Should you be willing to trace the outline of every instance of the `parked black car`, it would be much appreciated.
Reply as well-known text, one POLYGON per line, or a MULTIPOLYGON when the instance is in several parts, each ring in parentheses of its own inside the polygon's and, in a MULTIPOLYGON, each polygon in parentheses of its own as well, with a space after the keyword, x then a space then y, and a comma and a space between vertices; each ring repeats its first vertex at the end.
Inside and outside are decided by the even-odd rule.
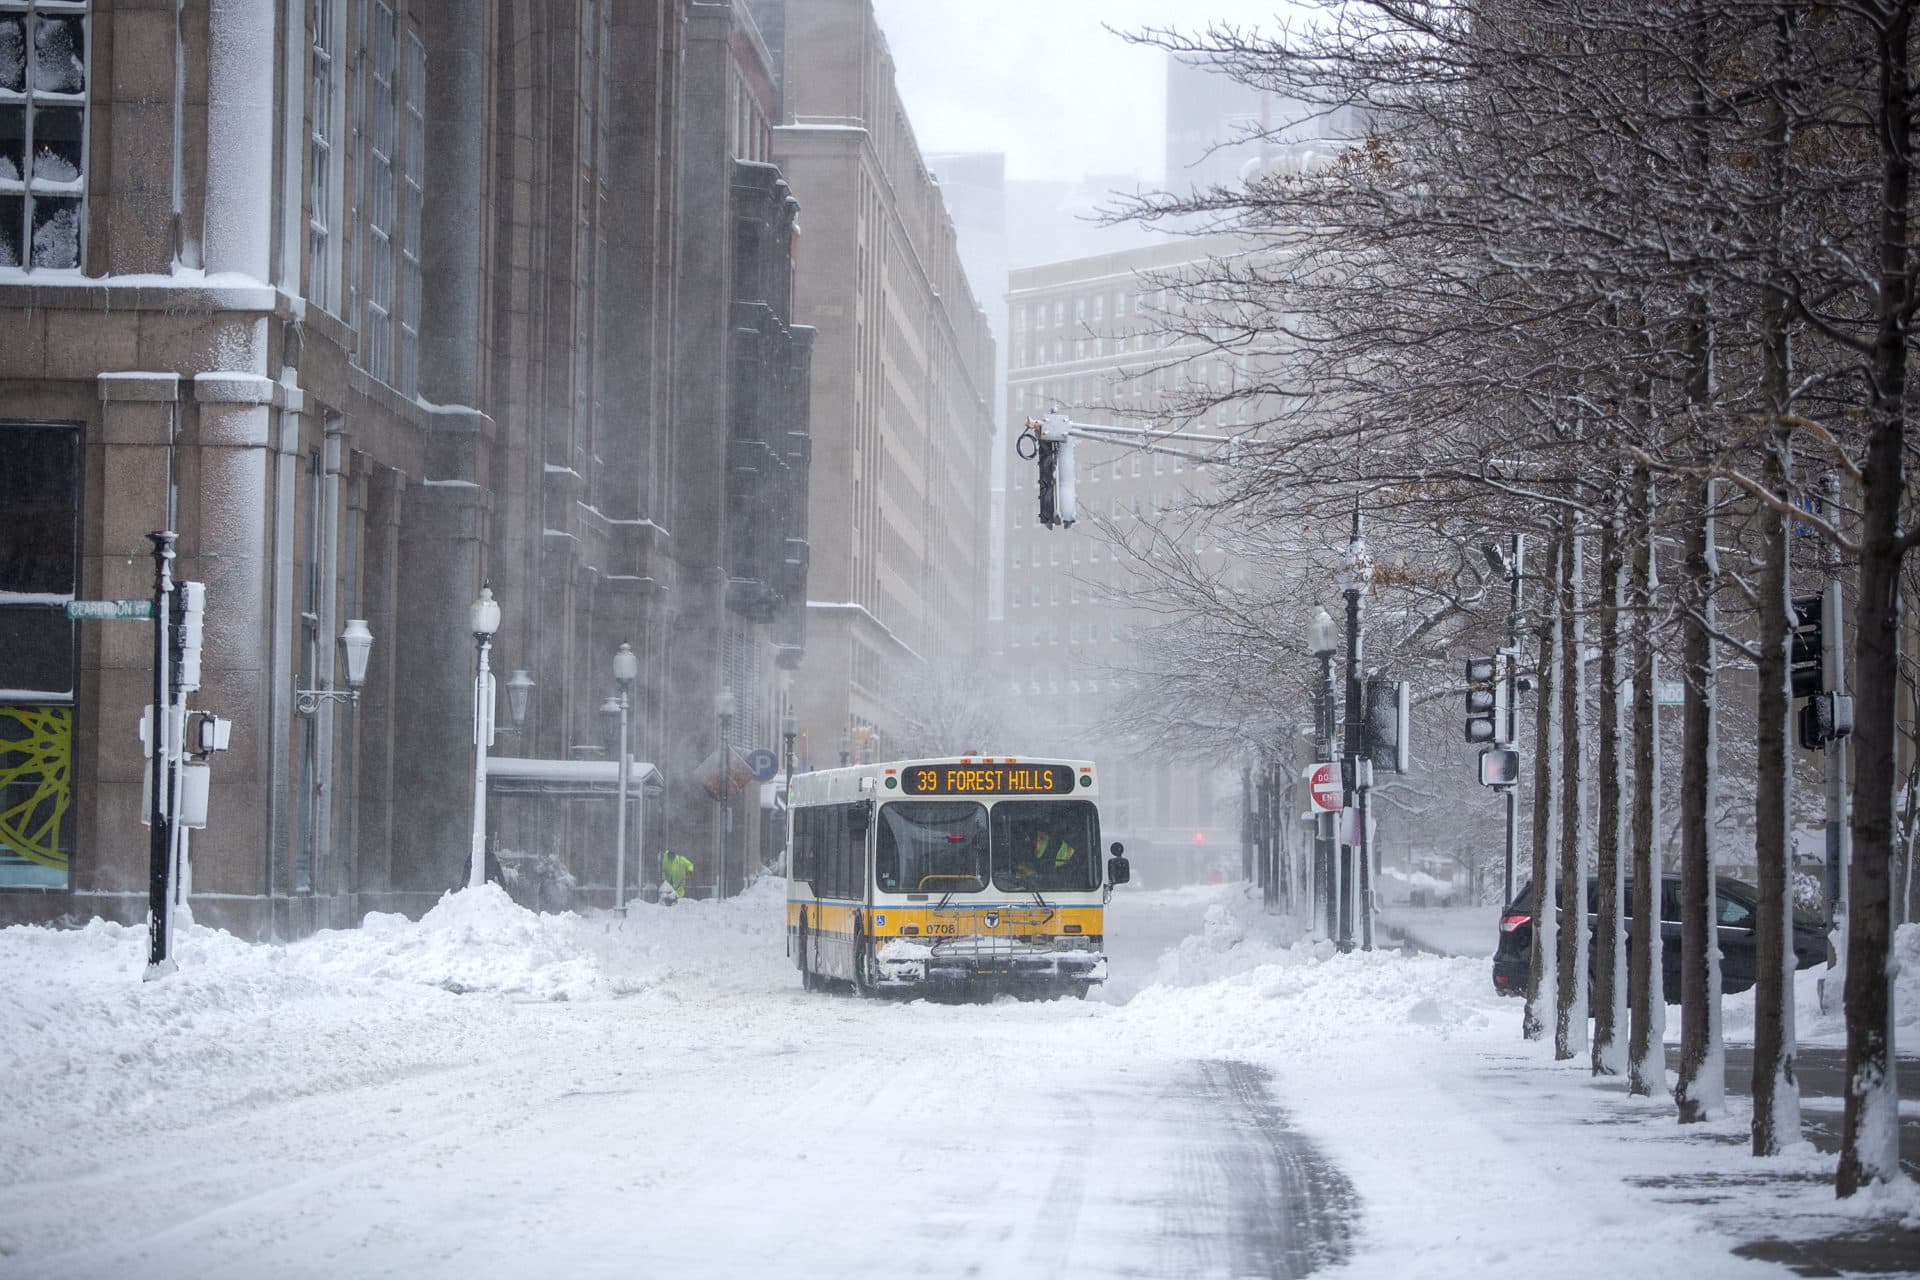
MULTIPOLYGON (((1755 932, 1758 891, 1754 886, 1727 876, 1717 878, 1722 990, 1729 993, 1745 991, 1755 983, 1757 968, 1755 932)), ((1495 989, 1502 994, 1524 996, 1533 931, 1533 893, 1531 884, 1522 887, 1502 914, 1492 973, 1495 989)), ((1676 1004, 1680 999, 1680 877, 1676 872, 1663 875, 1661 916, 1663 985, 1665 1003, 1676 1004)), ((1797 968, 1807 968, 1825 961, 1827 946, 1821 918, 1796 906, 1793 913, 1793 934, 1797 968)), ((1597 891, 1597 877, 1588 878, 1589 928, 1594 926, 1593 902, 1597 891)), ((1628 932, 1631 936, 1632 882, 1628 881, 1626 908, 1628 932)))

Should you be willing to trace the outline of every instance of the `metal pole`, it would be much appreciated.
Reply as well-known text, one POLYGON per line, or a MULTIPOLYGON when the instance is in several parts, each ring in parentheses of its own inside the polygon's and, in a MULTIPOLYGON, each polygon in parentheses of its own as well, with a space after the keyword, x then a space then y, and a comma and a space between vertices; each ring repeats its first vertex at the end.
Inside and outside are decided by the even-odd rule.
POLYGON ((485 825, 487 749, 492 739, 492 721, 491 676, 489 662, 491 636, 477 633, 477 664, 474 695, 475 778, 470 857, 469 887, 477 888, 485 882, 485 825))
MULTIPOLYGON (((1509 627, 1509 653, 1507 659, 1507 722, 1504 728, 1507 748, 1518 749, 1518 669, 1522 650, 1521 629, 1521 590, 1524 537, 1516 533, 1512 536, 1509 562, 1510 598, 1509 627)), ((1502 907, 1513 900, 1518 846, 1519 786, 1517 781, 1504 789, 1506 831, 1502 907)))
MULTIPOLYGON (((1336 936, 1336 900, 1333 883, 1336 842, 1335 816, 1331 811, 1316 814, 1315 859, 1315 907, 1324 909, 1326 933, 1330 939, 1336 936)), ((1319 701, 1317 755, 1321 761, 1334 761, 1334 652, 1330 650, 1321 654, 1322 689, 1319 701)))
MULTIPOLYGON (((1363 647, 1362 633, 1361 590, 1357 584, 1346 589, 1347 613, 1347 682, 1343 750, 1357 794, 1360 777, 1360 752, 1362 729, 1361 691, 1359 674, 1363 647)), ((1340 907, 1337 944, 1341 951, 1353 949, 1353 920, 1354 846, 1343 842, 1340 847, 1339 889, 1340 907)), ((1357 510, 1354 517, 1354 539, 1360 537, 1360 517, 1357 510)), ((1360 835, 1364 854, 1364 810, 1359 814, 1362 824, 1360 835)), ((1358 797, 1349 794, 1350 803, 1358 797)))
POLYGON ((155 570, 154 604, 152 704, 149 731, 151 739, 149 827, 149 947, 147 980, 172 972, 175 967, 169 956, 169 898, 171 828, 167 804, 167 764, 170 709, 166 695, 168 667, 167 640, 171 618, 170 599, 173 590, 169 571, 177 535, 171 531, 157 531, 147 535, 152 545, 155 570))
MULTIPOLYGON (((1826 851, 1826 930, 1830 938, 1836 928, 1846 928, 1848 868, 1851 859, 1850 798, 1847 790, 1849 739, 1842 737, 1827 742, 1826 851)), ((1828 542, 1825 553, 1827 580, 1823 610, 1827 625, 1823 626, 1822 683, 1826 691, 1839 694, 1845 685, 1845 665, 1842 604, 1841 563, 1838 549, 1828 542)), ((1836 472, 1828 472, 1824 481, 1825 508, 1829 522, 1839 523, 1840 480, 1836 472)), ((1843 958, 1843 942, 1834 942, 1830 969, 1843 958)), ((1822 986, 1822 1008, 1830 998, 1822 986)))
POLYGON ((718 838, 718 862, 714 893, 715 901, 725 897, 726 866, 731 813, 730 774, 730 748, 729 743, 730 717, 724 714, 719 717, 720 742, 719 746, 722 792, 718 838))
POLYGON ((620 681, 619 764, 617 779, 616 856, 616 880, 615 911, 625 912, 625 876, 627 833, 627 813, 629 786, 629 697, 625 681, 620 681))

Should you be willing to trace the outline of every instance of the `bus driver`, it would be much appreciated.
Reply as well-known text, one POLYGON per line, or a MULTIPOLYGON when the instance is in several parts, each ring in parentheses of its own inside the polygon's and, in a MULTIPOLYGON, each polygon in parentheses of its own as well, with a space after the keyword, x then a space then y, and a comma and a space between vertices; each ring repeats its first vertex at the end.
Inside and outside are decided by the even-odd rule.
POLYGON ((1072 864, 1078 852, 1074 846, 1042 829, 1036 832, 1030 856, 1016 866, 1016 874, 1023 879, 1031 879, 1040 874, 1051 871, 1056 879, 1072 864))

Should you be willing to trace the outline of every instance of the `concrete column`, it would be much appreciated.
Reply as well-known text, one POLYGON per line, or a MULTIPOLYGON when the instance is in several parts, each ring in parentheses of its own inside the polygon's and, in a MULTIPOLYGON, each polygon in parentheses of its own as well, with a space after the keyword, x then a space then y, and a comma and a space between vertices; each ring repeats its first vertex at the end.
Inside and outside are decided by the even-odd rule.
POLYGON ((220 897, 194 903, 199 919, 258 936, 272 927, 277 821, 286 806, 293 677, 291 654, 296 632, 291 600, 291 494, 282 492, 298 443, 300 394, 267 379, 229 373, 196 378, 194 389, 199 421, 191 481, 181 487, 182 577, 197 577, 208 585, 202 689, 195 702, 234 721, 232 748, 213 763, 209 827, 193 837, 195 890, 220 897))
POLYGON ((239 272, 266 282, 271 271, 274 122, 274 8, 264 0, 208 0, 206 195, 204 213, 205 264, 207 272, 239 272))
POLYGON ((486 195, 486 127, 490 114, 485 47, 489 5, 486 0, 438 0, 424 10, 427 65, 425 203, 422 213, 422 332, 420 344, 420 394, 443 405, 476 405, 479 401, 480 306, 483 247, 483 201, 486 195))
MULTIPOLYGON (((400 801, 394 812, 391 874, 395 908, 417 914, 429 908, 443 892, 465 884, 470 845, 473 764, 470 728, 475 646, 468 628, 469 608, 484 581, 491 494, 470 481, 440 481, 411 486, 402 509, 395 636, 393 786, 400 801)), ((502 601, 503 609, 523 607, 516 601, 502 601)))

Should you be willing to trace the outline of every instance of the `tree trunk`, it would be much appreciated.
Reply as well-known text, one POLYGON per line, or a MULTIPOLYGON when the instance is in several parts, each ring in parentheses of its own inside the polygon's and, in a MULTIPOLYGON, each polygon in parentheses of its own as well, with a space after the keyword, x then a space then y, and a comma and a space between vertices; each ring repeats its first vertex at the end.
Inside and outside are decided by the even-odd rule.
POLYGON ((1625 562, 1623 553, 1624 475, 1605 499, 1601 549, 1600 719, 1598 772, 1600 783, 1599 828, 1597 832, 1595 926, 1592 983, 1593 1034, 1591 1064, 1593 1075, 1615 1076, 1626 1069, 1627 985, 1623 920, 1625 880, 1620 850, 1627 819, 1623 746, 1626 701, 1622 678, 1620 621, 1625 599, 1625 562))
POLYGON ((1856 765, 1845 1004, 1848 1078, 1836 1191, 1844 1198, 1871 1184, 1897 1180, 1899 1124, 1889 967, 1892 938, 1891 865, 1895 793, 1901 566, 1906 548, 1899 522, 1905 496, 1904 423, 1909 317, 1912 293, 1909 211, 1911 195, 1912 96, 1909 52, 1912 12, 1905 3, 1891 6, 1880 31, 1877 140, 1882 148, 1881 257, 1876 305, 1880 322, 1872 362, 1872 400, 1862 498, 1860 585, 1856 619, 1856 765))
MULTIPOLYGON (((1790 880, 1791 836, 1791 710, 1789 651, 1792 618, 1789 521, 1779 510, 1768 508, 1761 512, 1763 559, 1760 593, 1758 683, 1758 757, 1755 852, 1757 872, 1755 1027, 1752 1091, 1752 1154, 1771 1157, 1800 1139, 1800 1112, 1796 1078, 1793 985, 1796 958, 1793 948, 1790 880)), ((1789 433, 1783 429, 1771 441, 1765 457, 1765 482, 1770 490, 1787 498, 1789 433)))
MULTIPOLYGON (((1761 509, 1762 572, 1760 585, 1755 859, 1757 871, 1756 968, 1751 1144, 1755 1156, 1772 1156, 1801 1139, 1797 1081, 1791 876, 1792 820, 1790 641, 1792 624, 1791 524, 1778 508, 1761 509)), ((1776 19, 1775 91, 1769 102, 1768 175, 1771 199, 1766 212, 1778 240, 1783 229, 1789 123, 1782 93, 1792 73, 1793 15, 1783 11, 1776 19)), ((1778 423, 1790 412, 1791 300, 1775 290, 1766 296, 1762 313, 1763 391, 1778 423)), ((1783 425, 1774 429, 1763 458, 1763 484, 1784 503, 1790 501, 1792 430, 1783 425)))
POLYGON ((1557 907, 1555 885, 1558 863, 1556 809, 1560 718, 1556 695, 1559 655, 1559 594, 1553 585, 1560 561, 1558 542, 1551 540, 1543 562, 1548 568, 1539 629, 1539 687, 1536 708, 1535 756, 1538 762, 1533 809, 1533 840, 1531 882, 1533 890, 1533 928, 1522 1035, 1531 1040, 1543 1039, 1549 1026, 1557 1024, 1557 984, 1547 976, 1556 953, 1557 907))
POLYGON ((1588 956, 1586 803, 1588 792, 1584 755, 1586 716, 1584 668, 1584 622, 1581 611, 1584 573, 1581 541, 1575 522, 1570 518, 1561 545, 1561 678, 1560 697, 1562 733, 1561 833, 1558 900, 1564 907, 1558 927, 1555 1059, 1570 1059, 1586 1049, 1588 956))
POLYGON ((1684 669, 1685 685, 1681 811, 1681 1053, 1675 1097, 1681 1124, 1715 1119, 1724 1108, 1724 1060, 1720 1024, 1720 972, 1717 933, 1716 863, 1712 830, 1717 810, 1717 747, 1716 680, 1713 664, 1714 589, 1717 571, 1713 506, 1718 494, 1713 480, 1702 481, 1695 495, 1696 509, 1690 513, 1686 574, 1689 601, 1684 630, 1684 669))
POLYGON ((1653 548, 1657 493, 1652 473, 1636 467, 1633 513, 1634 563, 1632 582, 1634 688, 1633 699, 1632 899, 1628 986, 1630 1015, 1629 1092, 1644 1096, 1665 1096, 1667 1089, 1664 1036, 1666 1014, 1661 927, 1663 862, 1659 848, 1660 748, 1657 732, 1656 677, 1652 611, 1657 595, 1657 563, 1653 548))

